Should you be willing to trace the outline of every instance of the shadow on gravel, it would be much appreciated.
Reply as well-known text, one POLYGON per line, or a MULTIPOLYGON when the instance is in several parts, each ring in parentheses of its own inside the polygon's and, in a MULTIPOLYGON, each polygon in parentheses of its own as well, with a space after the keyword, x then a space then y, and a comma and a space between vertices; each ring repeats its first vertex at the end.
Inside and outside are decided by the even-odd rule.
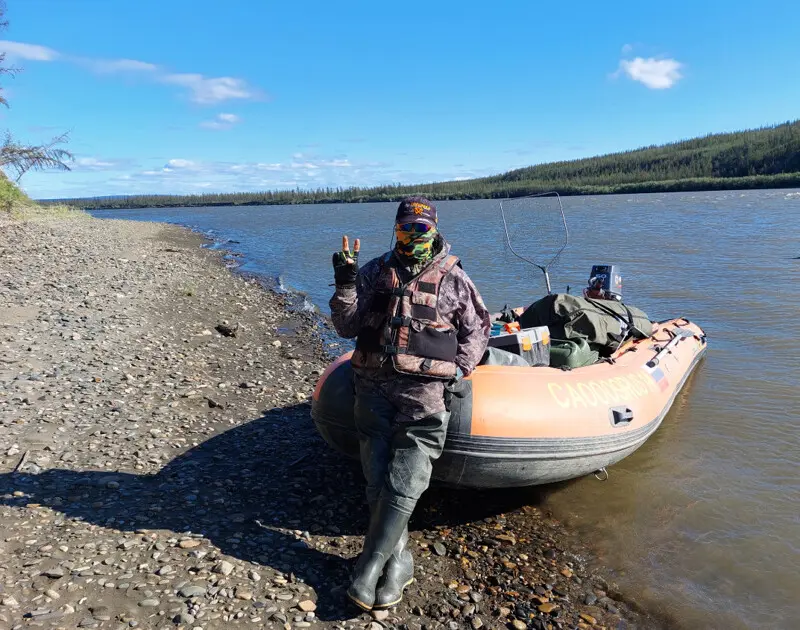
MULTIPOLYGON (((315 432, 307 403, 270 411, 264 416, 213 437, 176 458, 154 475, 53 469, 36 474, 0 474, 0 504, 20 507, 32 502, 63 512, 66 516, 125 531, 143 528, 204 535, 225 554, 293 574, 317 591, 317 616, 325 621, 351 618, 357 613, 346 605, 344 595, 352 560, 311 548, 295 535, 277 531, 276 527, 325 536, 363 535, 368 520, 363 497, 363 479, 358 463, 333 452, 315 432), (21 497, 11 496, 16 490, 25 494, 21 497)), ((482 492, 432 487, 422 499, 412 522, 412 529, 463 524, 542 501, 543 493, 534 489, 482 492)), ((333 539, 330 546, 345 549, 344 539, 333 539)))

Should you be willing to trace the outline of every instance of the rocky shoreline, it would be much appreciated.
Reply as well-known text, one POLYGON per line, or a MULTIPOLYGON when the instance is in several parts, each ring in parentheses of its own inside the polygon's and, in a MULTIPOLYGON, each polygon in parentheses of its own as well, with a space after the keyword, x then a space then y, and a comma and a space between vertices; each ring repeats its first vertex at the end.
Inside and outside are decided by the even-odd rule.
POLYGON ((327 360, 315 316, 286 310, 289 297, 264 290, 257 280, 227 270, 222 251, 201 248, 202 238, 182 228, 161 224, 79 218, 0 224, 0 629, 30 628, 337 628, 479 629, 484 628, 658 628, 666 625, 642 614, 607 581, 590 570, 580 545, 541 506, 540 490, 480 493, 431 488, 411 522, 417 579, 398 608, 379 615, 362 614, 347 605, 343 591, 367 521, 359 464, 341 459, 319 438, 310 420, 308 399, 327 360))

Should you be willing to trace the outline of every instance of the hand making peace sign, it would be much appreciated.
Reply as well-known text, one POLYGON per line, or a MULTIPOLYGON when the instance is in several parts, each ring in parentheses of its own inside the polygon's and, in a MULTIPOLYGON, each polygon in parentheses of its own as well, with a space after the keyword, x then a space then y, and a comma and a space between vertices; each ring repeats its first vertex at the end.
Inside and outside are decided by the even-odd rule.
POLYGON ((350 252, 348 235, 343 235, 342 240, 342 250, 334 253, 332 262, 334 267, 335 283, 337 287, 354 287, 359 268, 358 264, 358 260, 360 248, 360 239, 356 238, 353 250, 350 252))

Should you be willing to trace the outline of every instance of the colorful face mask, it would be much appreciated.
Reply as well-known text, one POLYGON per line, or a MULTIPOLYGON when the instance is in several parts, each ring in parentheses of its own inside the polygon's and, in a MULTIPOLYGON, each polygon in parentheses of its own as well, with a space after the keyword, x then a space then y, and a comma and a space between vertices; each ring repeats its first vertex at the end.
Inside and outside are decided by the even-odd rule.
POLYGON ((431 258, 433 254, 433 243, 435 238, 438 233, 438 230, 424 224, 404 224, 395 226, 396 241, 396 251, 402 256, 412 260, 416 263, 424 262, 431 258), (411 230, 401 228, 413 228, 411 230))

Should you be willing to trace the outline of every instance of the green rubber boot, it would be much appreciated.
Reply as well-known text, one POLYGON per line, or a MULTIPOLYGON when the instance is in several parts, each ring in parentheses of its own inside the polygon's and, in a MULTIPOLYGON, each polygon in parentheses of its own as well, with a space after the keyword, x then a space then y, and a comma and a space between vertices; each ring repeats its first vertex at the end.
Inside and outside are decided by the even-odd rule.
POLYGON ((364 544, 364 548, 355 568, 353 579, 347 593, 350 600, 362 610, 372 610, 375 603, 377 586, 386 565, 407 529, 410 514, 404 512, 383 499, 378 501, 364 544))
POLYGON ((397 544, 385 566, 383 575, 379 583, 374 603, 373 609, 383 610, 398 605, 402 600, 404 591, 414 580, 414 569, 413 556, 407 548, 408 538, 408 532, 406 528, 397 544))

